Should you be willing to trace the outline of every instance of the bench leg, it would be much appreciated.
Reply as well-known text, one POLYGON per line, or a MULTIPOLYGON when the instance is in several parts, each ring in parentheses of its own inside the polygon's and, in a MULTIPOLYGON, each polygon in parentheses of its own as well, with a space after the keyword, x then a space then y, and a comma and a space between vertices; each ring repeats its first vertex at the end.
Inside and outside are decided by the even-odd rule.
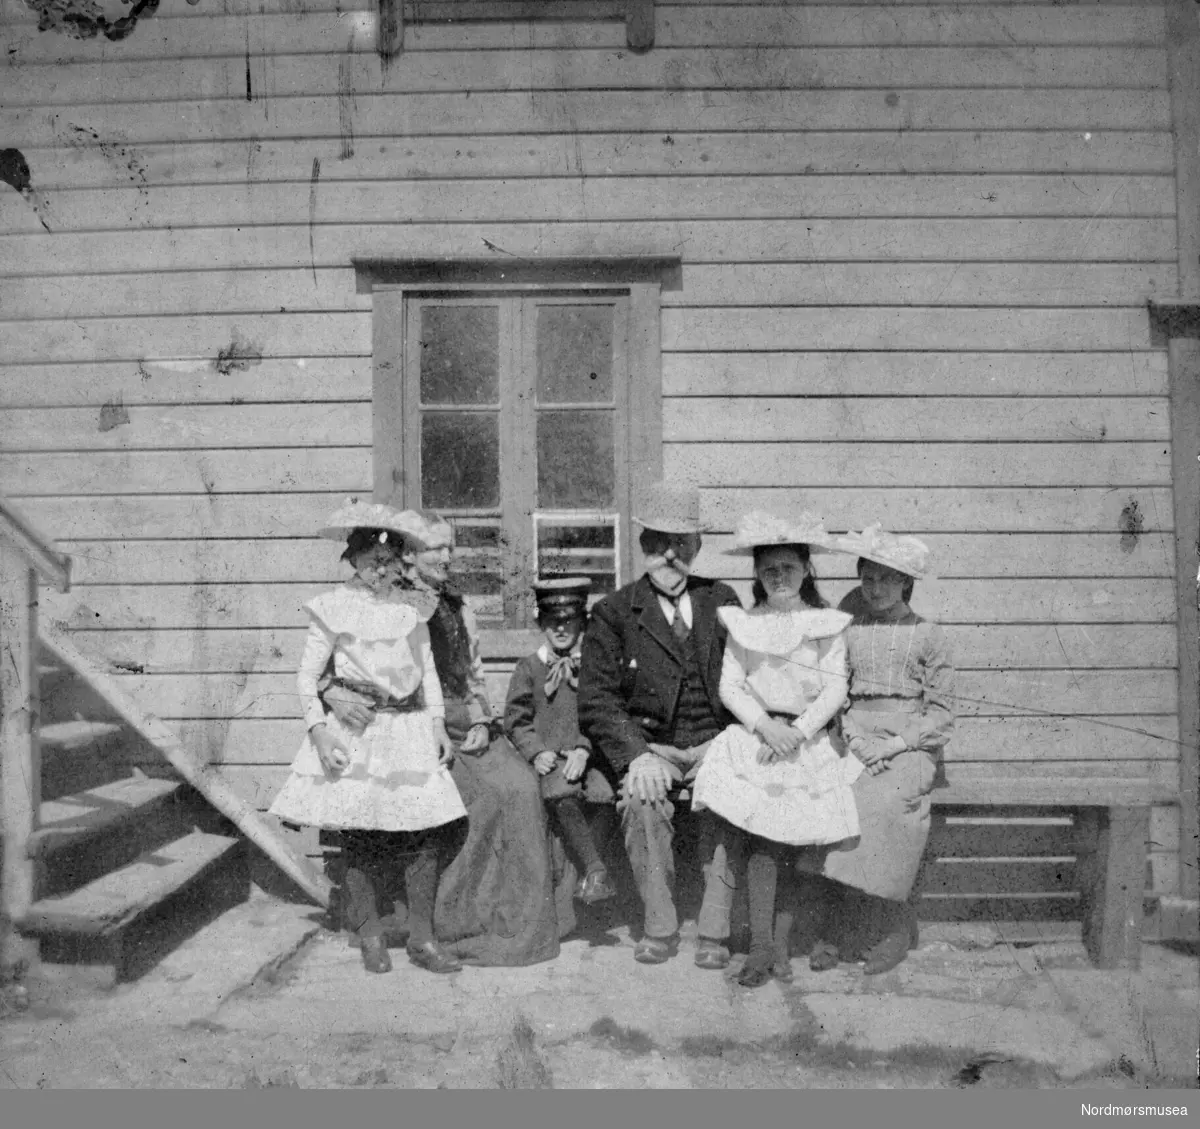
POLYGON ((1079 874, 1083 907, 1083 937, 1091 960, 1099 968, 1137 968, 1139 964, 1145 880, 1146 844, 1149 832, 1149 809, 1144 807, 1113 807, 1105 809, 1085 809, 1080 818, 1079 874))

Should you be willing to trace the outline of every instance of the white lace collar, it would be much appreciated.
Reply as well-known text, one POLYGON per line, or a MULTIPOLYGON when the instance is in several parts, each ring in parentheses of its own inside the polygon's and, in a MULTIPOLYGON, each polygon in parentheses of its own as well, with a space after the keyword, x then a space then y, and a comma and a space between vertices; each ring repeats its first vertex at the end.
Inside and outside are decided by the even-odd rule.
POLYGON ((805 609, 783 612, 774 611, 766 608, 755 608, 748 612, 738 608, 724 607, 718 610, 718 615, 735 641, 748 650, 780 656, 791 654, 807 640, 832 637, 841 633, 852 621, 852 615, 831 609, 805 609))

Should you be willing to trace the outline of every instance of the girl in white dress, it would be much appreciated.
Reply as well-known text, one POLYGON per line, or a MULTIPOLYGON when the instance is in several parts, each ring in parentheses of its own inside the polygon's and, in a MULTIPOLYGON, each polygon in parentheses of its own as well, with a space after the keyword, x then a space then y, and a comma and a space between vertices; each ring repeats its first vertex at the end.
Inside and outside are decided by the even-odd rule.
MULTIPOLYGON (((735 876, 746 856, 752 948, 738 979, 745 986, 758 987, 772 978, 791 979, 791 965, 785 948, 791 920, 775 925, 775 896, 780 867, 787 875, 804 847, 823 848, 857 837, 859 828, 851 786, 863 767, 832 740, 826 728, 845 703, 848 678, 843 632, 852 617, 828 608, 817 591, 809 550, 826 548, 830 541, 819 518, 804 513, 795 524, 755 511, 738 524, 734 553, 754 554, 754 606, 749 612, 727 607, 718 612, 728 631, 720 685, 721 700, 740 722, 724 730, 710 745, 694 785, 693 808, 713 811, 735 876)), ((721 967, 728 954, 716 954, 704 967, 721 967)))
POLYGON ((443 828, 467 814, 448 768, 454 753, 445 728, 442 691, 432 658, 427 623, 435 604, 410 582, 424 524, 417 515, 352 500, 332 517, 320 536, 348 539, 344 556, 356 573, 348 582, 306 604, 310 625, 297 682, 308 732, 287 781, 269 810, 286 821, 343 832, 345 922, 358 933, 365 967, 373 973, 391 969, 378 912, 377 884, 403 857, 409 920, 408 956, 413 963, 435 972, 457 971, 459 963, 436 944, 432 923, 443 828), (332 655, 335 682, 369 695, 376 704, 373 722, 359 735, 324 713, 317 687, 332 655))

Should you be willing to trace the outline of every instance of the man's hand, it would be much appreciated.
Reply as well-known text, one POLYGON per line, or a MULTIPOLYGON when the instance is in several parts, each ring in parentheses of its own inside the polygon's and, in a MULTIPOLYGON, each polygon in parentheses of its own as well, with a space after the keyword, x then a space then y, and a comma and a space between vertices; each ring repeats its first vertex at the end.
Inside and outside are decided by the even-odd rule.
POLYGON ((554 751, 548 750, 544 750, 535 755, 532 763, 535 770, 539 776, 544 776, 552 772, 557 763, 557 755, 554 751))
POLYGON ((320 762, 327 773, 333 774, 342 772, 348 766, 350 757, 348 748, 323 722, 311 728, 310 738, 317 752, 320 762))
POLYGON ((765 757, 760 753, 758 759, 760 763, 770 763, 779 759, 785 759, 798 753, 803 743, 803 735, 795 728, 783 722, 765 715, 756 723, 755 731, 761 738, 771 755, 765 757))
POLYGON ((648 752, 636 757, 629 767, 625 786, 630 795, 639 798, 642 802, 656 806, 665 803, 672 781, 671 774, 665 762, 654 753, 648 752))
POLYGON ((481 752, 490 745, 490 730, 487 723, 476 723, 469 730, 461 745, 461 752, 465 754, 473 754, 481 752))
POLYGON ((574 783, 581 779, 587 767, 590 756, 589 750, 582 748, 574 748, 567 753, 566 762, 562 773, 566 781, 574 783))
POLYGON ((361 734, 373 722, 375 715, 371 699, 343 686, 332 685, 322 694, 322 699, 334 716, 350 733, 361 734))

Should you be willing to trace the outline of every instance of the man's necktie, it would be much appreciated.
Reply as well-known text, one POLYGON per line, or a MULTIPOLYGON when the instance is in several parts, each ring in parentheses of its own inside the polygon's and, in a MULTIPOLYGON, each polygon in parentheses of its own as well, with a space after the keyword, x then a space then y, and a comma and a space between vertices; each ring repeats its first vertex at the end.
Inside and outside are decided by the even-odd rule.
POLYGON ((684 592, 678 597, 671 599, 674 609, 674 615, 672 623, 672 629, 674 634, 678 640, 683 641, 687 639, 690 633, 690 629, 685 621, 680 604, 684 592))

